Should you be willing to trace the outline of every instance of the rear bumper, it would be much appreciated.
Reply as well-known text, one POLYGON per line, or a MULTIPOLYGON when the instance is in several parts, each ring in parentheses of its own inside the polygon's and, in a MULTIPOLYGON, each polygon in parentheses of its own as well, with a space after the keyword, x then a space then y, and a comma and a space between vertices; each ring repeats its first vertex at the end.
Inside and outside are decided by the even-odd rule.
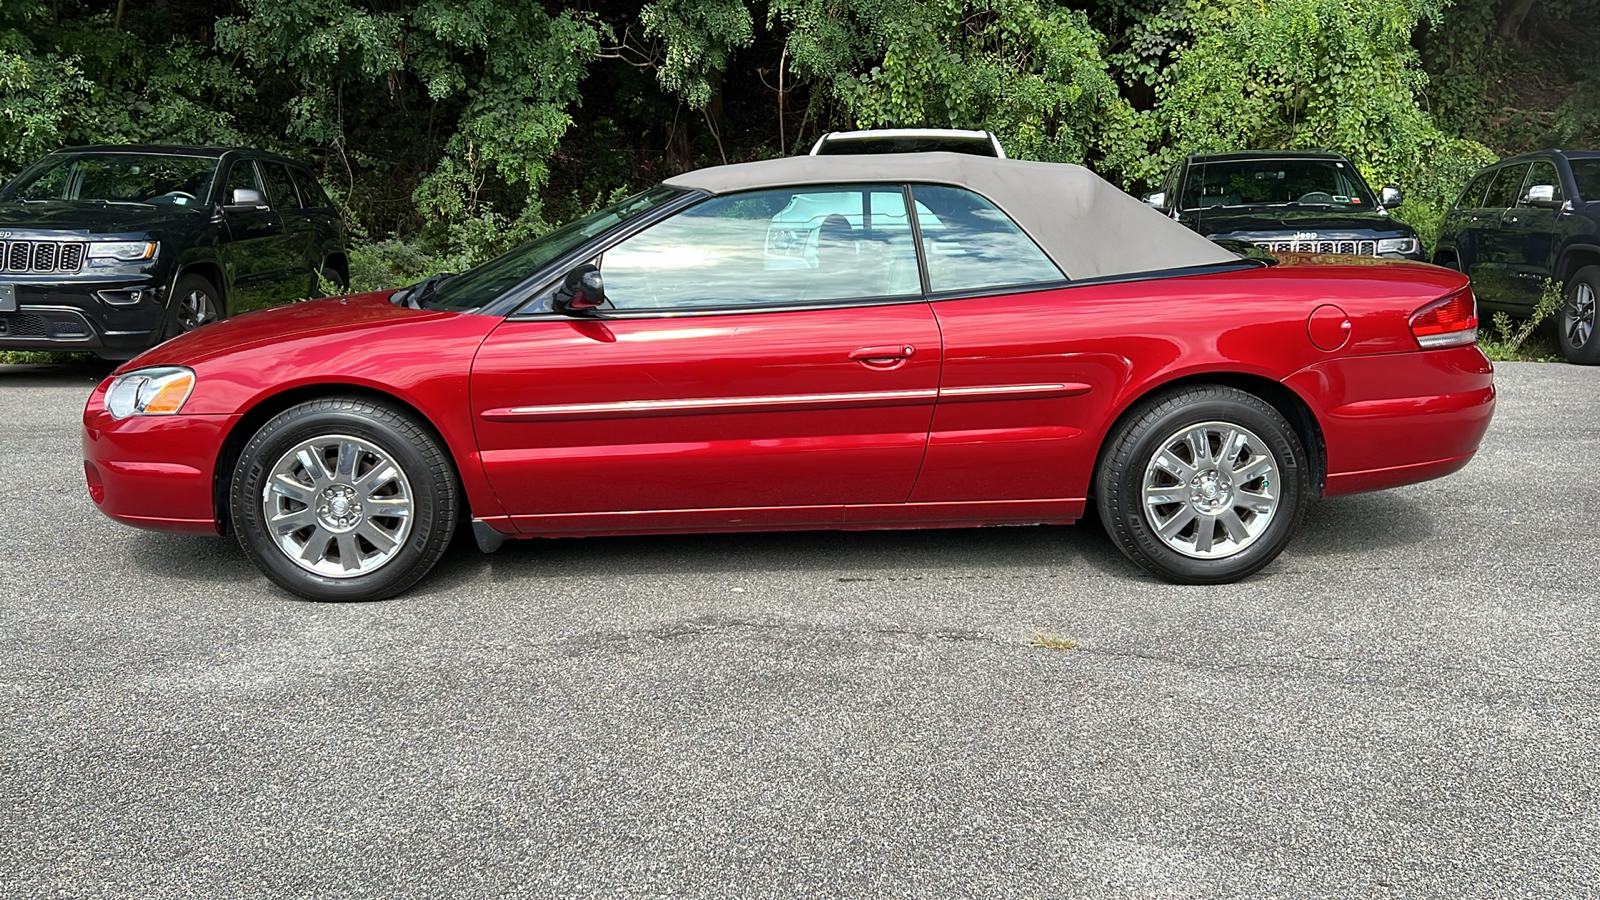
POLYGON ((135 416, 115 421, 104 409, 104 393, 109 380, 94 390, 85 409, 83 438, 84 466, 90 497, 104 514, 124 524, 153 530, 208 534, 222 533, 214 502, 215 468, 221 445, 239 416, 135 416))
POLYGON ((1325 435, 1327 469, 1325 496, 1376 490, 1438 478, 1463 468, 1475 454, 1491 420, 1496 400, 1492 364, 1475 345, 1438 350, 1332 359, 1309 366, 1284 381, 1312 403, 1325 435))

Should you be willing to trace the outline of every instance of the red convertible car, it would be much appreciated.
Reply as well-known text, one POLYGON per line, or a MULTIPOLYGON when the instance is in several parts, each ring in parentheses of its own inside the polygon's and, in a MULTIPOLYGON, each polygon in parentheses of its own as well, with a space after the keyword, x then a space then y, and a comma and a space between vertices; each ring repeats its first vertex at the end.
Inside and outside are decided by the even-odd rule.
POLYGON ((1460 470, 1476 451, 1494 410, 1493 368, 1475 345, 1476 303, 1464 275, 1423 264, 1339 257, 1247 258, 1207 241, 1079 167, 939 153, 782 159, 692 171, 471 270, 395 291, 331 299, 236 317, 181 336, 128 363, 94 390, 84 414, 85 466, 91 498, 110 517, 142 528, 237 535, 245 551, 276 584, 311 599, 373 599, 397 594, 425 575, 466 522, 486 552, 508 538, 770 529, 874 529, 1074 522, 1092 502, 1116 545, 1137 565, 1175 582, 1218 583, 1253 574, 1281 553, 1313 498, 1415 483, 1460 470))

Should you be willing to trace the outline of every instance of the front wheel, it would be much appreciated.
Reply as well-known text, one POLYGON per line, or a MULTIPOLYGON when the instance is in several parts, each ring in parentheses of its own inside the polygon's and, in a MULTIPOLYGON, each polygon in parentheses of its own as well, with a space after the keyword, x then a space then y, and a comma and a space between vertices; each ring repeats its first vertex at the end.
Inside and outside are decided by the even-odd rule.
POLYGON ((1564 357, 1571 363, 1583 365, 1600 365, 1600 336, 1596 336, 1597 314, 1597 297, 1600 293, 1600 266, 1587 266, 1575 272, 1566 285, 1565 298, 1558 320, 1559 341, 1564 357))
POLYGON ((163 338, 170 339, 224 318, 225 311, 219 290, 201 275, 185 274, 176 281, 173 290, 173 298, 163 338))
POLYGON ((234 470, 230 498, 232 520, 244 551, 273 582, 297 595, 317 600, 377 600, 400 593, 425 575, 443 555, 453 535, 459 502, 455 473, 449 457, 431 431, 400 410, 362 398, 338 397, 303 402, 270 419, 247 444, 234 470))
POLYGON ((1255 573, 1278 556, 1296 531, 1311 496, 1311 475, 1305 452, 1292 427, 1276 409, 1252 394, 1218 384, 1185 388, 1152 400, 1133 412, 1110 436, 1096 480, 1098 512, 1111 539, 1128 558, 1152 573, 1177 583, 1210 584, 1229 582, 1255 573))

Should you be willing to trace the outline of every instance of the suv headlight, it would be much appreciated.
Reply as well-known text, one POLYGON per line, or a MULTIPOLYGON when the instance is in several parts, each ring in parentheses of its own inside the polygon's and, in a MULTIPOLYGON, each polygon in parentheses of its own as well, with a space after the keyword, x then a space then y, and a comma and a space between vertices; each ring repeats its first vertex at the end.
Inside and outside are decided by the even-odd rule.
POLYGON ((130 262, 152 260, 156 257, 159 247, 157 242, 138 241, 112 242, 101 241, 88 243, 87 255, 88 259, 112 259, 130 262))
POLYGON ((179 412, 189 396, 195 383, 195 375, 191 369, 175 366, 164 366, 137 370, 121 375, 114 379, 106 394, 106 408, 113 418, 119 420, 134 415, 171 415, 179 412))
POLYGON ((1389 238, 1377 240, 1376 253, 1381 254, 1388 253, 1409 254, 1417 252, 1418 239, 1407 237, 1405 238, 1389 238))

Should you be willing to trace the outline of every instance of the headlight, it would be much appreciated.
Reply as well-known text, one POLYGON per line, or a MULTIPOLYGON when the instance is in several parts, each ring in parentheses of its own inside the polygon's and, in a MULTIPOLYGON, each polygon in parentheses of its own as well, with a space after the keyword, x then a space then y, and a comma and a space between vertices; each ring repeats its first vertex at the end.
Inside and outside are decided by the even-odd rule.
POLYGON ((112 417, 119 420, 134 415, 171 415, 179 412, 190 394, 195 382, 194 373, 185 367, 166 366, 138 370, 118 376, 107 391, 106 406, 112 417))
POLYGON ((1379 254, 1390 253, 1407 254, 1416 253, 1419 241, 1415 238, 1388 238, 1378 240, 1375 251, 1379 254))
POLYGON ((158 251, 159 244, 155 242, 135 241, 131 242, 92 242, 88 244, 87 255, 89 259, 113 259, 125 261, 138 261, 154 259, 158 251))

